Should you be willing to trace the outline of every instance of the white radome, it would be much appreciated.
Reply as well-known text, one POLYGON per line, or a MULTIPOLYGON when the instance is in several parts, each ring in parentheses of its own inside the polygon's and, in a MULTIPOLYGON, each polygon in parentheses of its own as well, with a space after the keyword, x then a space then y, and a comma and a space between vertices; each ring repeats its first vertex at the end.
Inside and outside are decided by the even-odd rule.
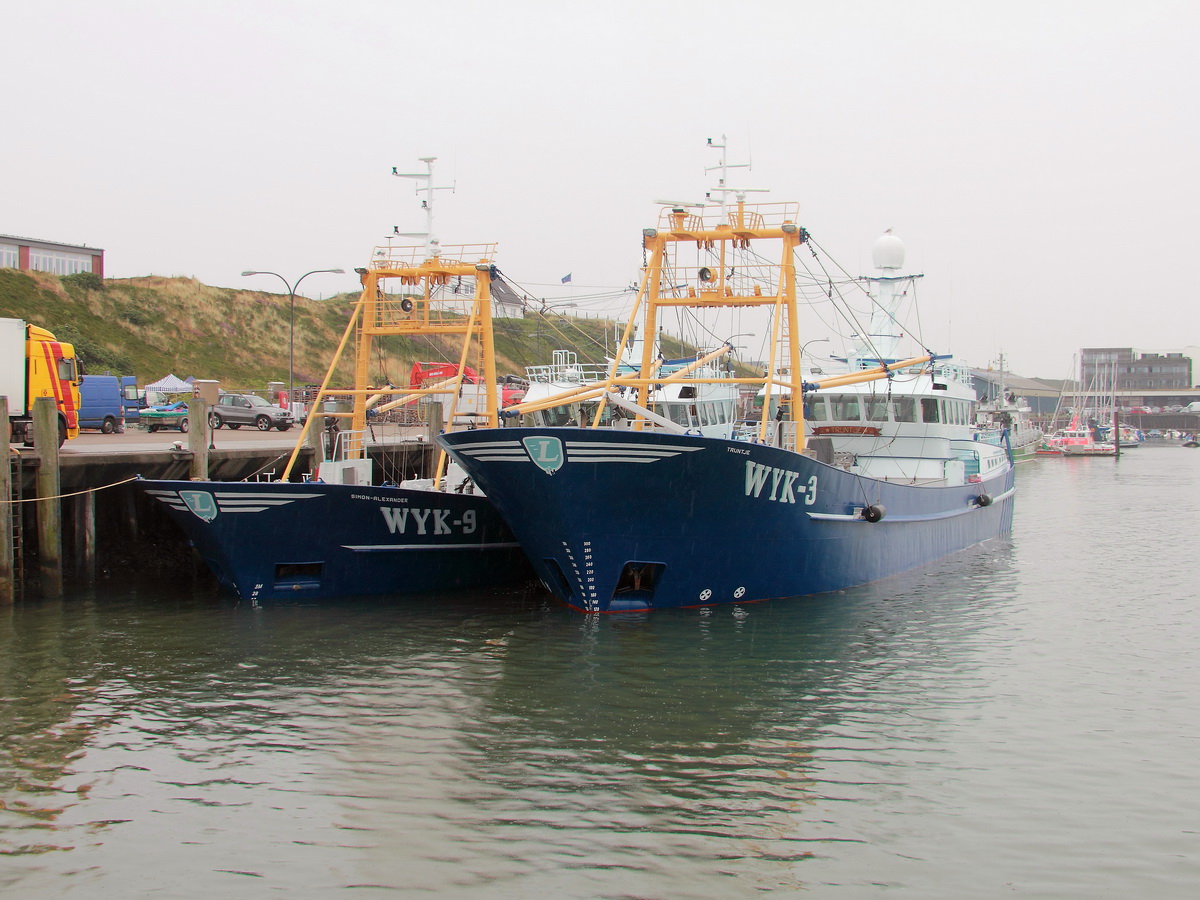
POLYGON ((885 233, 878 238, 873 246, 872 253, 873 263, 876 268, 883 269, 901 269, 904 263, 905 253, 904 243, 888 229, 885 233))

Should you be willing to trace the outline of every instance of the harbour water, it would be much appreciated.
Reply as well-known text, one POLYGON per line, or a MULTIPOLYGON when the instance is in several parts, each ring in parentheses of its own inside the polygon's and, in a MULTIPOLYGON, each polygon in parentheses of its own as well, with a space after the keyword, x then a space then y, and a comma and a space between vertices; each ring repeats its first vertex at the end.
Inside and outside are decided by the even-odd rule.
POLYGON ((1021 466, 1013 539, 965 552, 925 570, 833 595, 740 606, 593 617, 566 611, 534 589, 497 597, 250 606, 188 585, 108 585, 58 602, 28 600, 0 613, 0 894, 6 898, 255 897, 724 898, 757 894, 814 897, 1193 897, 1200 882, 1200 630, 1196 522, 1200 520, 1200 449, 1144 446, 1113 459, 1041 459, 1021 466))

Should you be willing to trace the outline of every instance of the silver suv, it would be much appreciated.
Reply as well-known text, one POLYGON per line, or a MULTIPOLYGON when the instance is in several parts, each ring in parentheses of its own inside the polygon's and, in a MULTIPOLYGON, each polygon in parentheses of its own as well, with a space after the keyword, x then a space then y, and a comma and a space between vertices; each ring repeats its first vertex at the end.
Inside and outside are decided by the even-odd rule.
POLYGON ((293 417, 291 412, 256 395, 230 394, 222 394, 210 412, 209 423, 213 429, 219 429, 223 424, 234 430, 244 425, 253 425, 261 431, 269 431, 272 427, 285 432, 293 426, 293 417))

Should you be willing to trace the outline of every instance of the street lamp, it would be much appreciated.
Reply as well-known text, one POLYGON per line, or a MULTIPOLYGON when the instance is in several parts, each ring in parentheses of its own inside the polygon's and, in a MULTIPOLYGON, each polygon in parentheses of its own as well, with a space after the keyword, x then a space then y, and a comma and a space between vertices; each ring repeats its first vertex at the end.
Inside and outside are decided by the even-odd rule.
POLYGON ((262 274, 273 275, 280 278, 288 289, 290 310, 289 319, 289 372, 288 395, 288 409, 291 410, 294 399, 294 314, 295 293, 301 283, 308 275, 321 273, 344 274, 344 269, 340 268, 312 270, 301 275, 296 281, 294 285, 289 283, 283 276, 276 272, 270 271, 246 270, 241 273, 243 277, 262 274))
MULTIPOLYGON (((801 360, 804 354, 805 349, 809 344, 821 342, 831 342, 830 337, 824 337, 822 338, 812 339, 802 344, 800 348, 801 360)), ((818 367, 814 367, 809 370, 814 374, 823 374, 822 370, 818 367)))

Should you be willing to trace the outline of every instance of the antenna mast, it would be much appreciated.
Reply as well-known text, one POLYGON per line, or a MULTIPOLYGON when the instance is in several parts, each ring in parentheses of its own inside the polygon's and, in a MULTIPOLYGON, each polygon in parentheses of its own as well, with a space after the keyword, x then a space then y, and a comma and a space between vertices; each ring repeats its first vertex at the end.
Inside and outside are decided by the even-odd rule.
POLYGON ((434 190, 454 190, 454 185, 446 186, 433 186, 433 164, 437 157, 424 157, 419 160, 426 164, 427 171, 423 173, 402 173, 398 171, 396 166, 392 168, 392 174, 397 177, 410 178, 420 181, 424 181, 424 186, 418 185, 415 191, 419 194, 424 191, 426 196, 422 203, 422 207, 426 213, 426 230, 420 233, 400 232, 397 225, 393 229, 393 236, 416 237, 424 237, 427 250, 433 256, 437 256, 439 243, 433 232, 433 226, 434 190))
POLYGON ((714 139, 708 138, 708 146, 719 151, 721 155, 717 166, 706 167, 705 172, 721 171, 717 187, 710 191, 706 192, 706 198, 711 199, 711 193, 719 193, 722 220, 727 221, 728 194, 735 194, 738 200, 744 200, 745 193, 754 192, 765 192, 770 189, 759 189, 749 188, 739 189, 728 187, 728 168, 751 168, 751 163, 733 164, 728 163, 725 151, 727 147, 727 135, 721 134, 720 143, 714 143, 714 139))

